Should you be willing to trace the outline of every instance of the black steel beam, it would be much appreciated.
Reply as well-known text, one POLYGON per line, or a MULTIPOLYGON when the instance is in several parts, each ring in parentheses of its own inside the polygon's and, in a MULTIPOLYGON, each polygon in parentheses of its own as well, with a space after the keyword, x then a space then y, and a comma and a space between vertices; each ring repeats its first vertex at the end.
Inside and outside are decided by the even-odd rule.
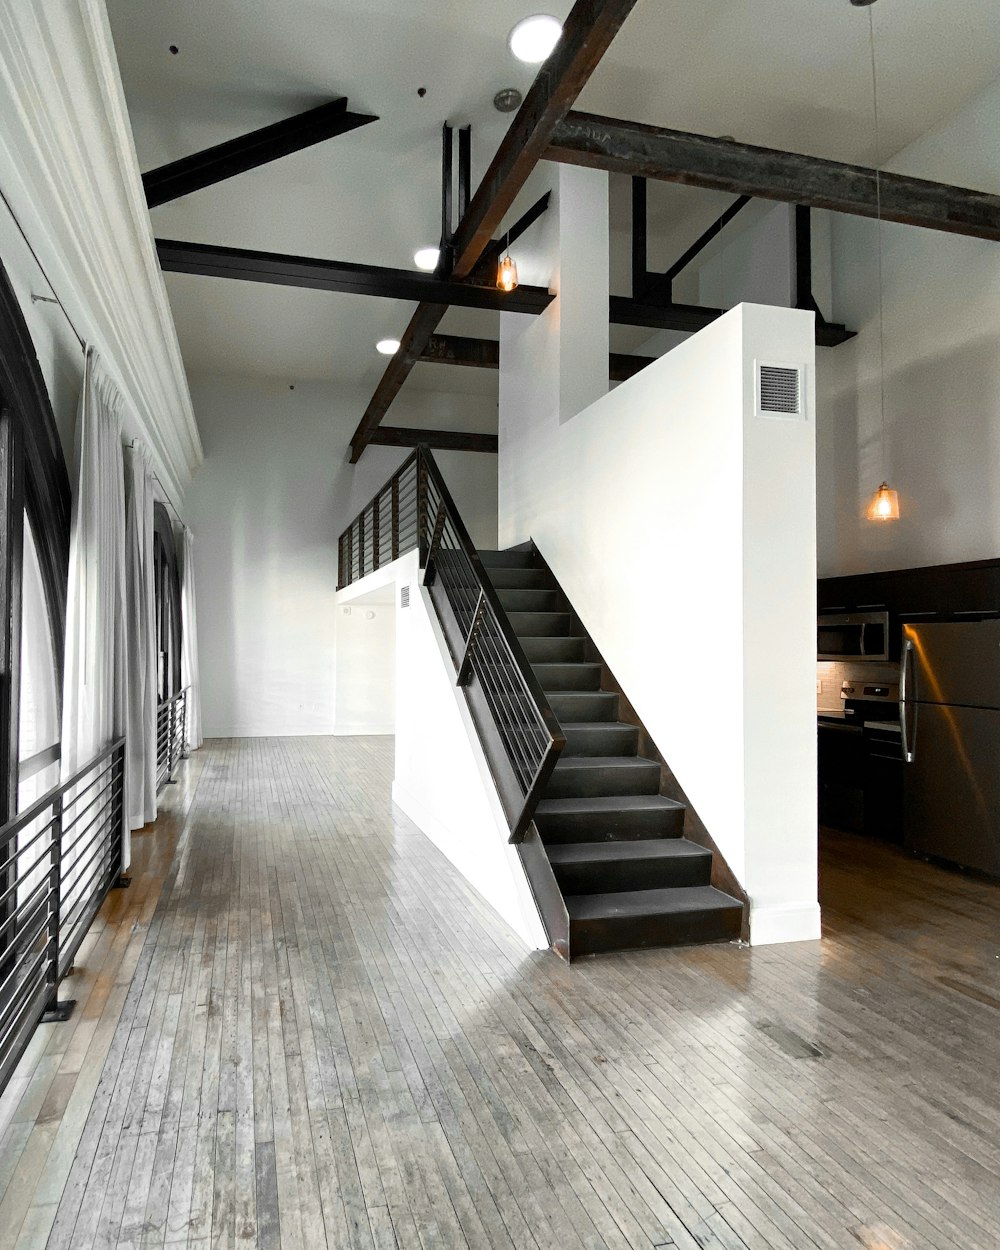
MULTIPOLYGON (((875 218, 879 213, 874 169, 720 139, 571 111, 556 126, 545 158, 639 176, 875 218)), ((1000 195, 884 172, 879 177, 881 216, 885 220, 1000 242, 1000 195)))
MULTIPOLYGON (((654 329, 666 329, 689 333, 697 332, 724 314, 725 310, 673 303, 658 304, 632 300, 617 295, 610 298, 610 319, 612 323, 636 326, 654 329)), ((818 346, 836 346, 854 337, 856 333, 839 324, 828 323, 817 317, 816 328, 816 342, 818 346)))
POLYGON ((377 116, 347 111, 347 97, 342 97, 273 124, 149 171, 142 176, 148 207, 153 207, 260 166, 297 151, 377 121, 377 116))
MULTIPOLYGON (((637 0, 576 0, 566 19, 559 42, 539 70, 458 227, 452 242, 454 260, 448 258, 453 278, 470 276, 537 162, 544 157, 557 123, 566 116, 637 0)), ((402 340, 403 347, 390 364, 352 437, 350 461, 355 464, 390 406, 443 315, 442 310, 435 321, 431 306, 421 306, 414 314, 402 340)))
POLYGON ((496 454, 498 450, 498 436, 493 434, 427 429, 415 429, 380 425, 373 433, 369 441, 373 444, 409 448, 426 445, 434 449, 491 453, 496 454))
POLYGON ((645 178, 633 177, 631 181, 631 291, 633 299, 638 299, 643 295, 650 276, 648 272, 647 245, 648 216, 647 209, 647 183, 645 178))
POLYGON ((430 275, 406 270, 160 239, 155 243, 163 271, 185 273, 413 301, 432 301, 443 308, 453 306, 540 314, 554 297, 545 289, 521 285, 512 293, 499 292, 494 285, 445 281, 430 275))
MULTIPOLYGON (((456 336, 432 335, 420 358, 421 361, 456 366, 495 370, 499 368, 499 343, 493 340, 456 336)), ((625 380, 652 362, 653 358, 611 352, 609 359, 609 376, 612 381, 625 380)))
POLYGON ((646 299, 657 297, 672 301, 673 281, 707 246, 751 200, 750 196, 743 195, 738 198, 662 275, 648 274, 644 295, 646 299))
POLYGON ((530 226, 543 215, 549 205, 551 194, 549 190, 535 202, 500 238, 491 240, 470 276, 474 279, 493 280, 496 276, 495 272, 489 273, 491 267, 496 265, 504 249, 521 237, 530 226))

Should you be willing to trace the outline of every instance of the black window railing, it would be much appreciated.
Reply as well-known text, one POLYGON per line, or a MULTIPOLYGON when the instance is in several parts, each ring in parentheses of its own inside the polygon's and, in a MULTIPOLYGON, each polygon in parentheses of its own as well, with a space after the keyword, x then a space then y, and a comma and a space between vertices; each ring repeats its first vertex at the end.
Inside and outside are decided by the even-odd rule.
POLYGON ((186 730, 187 687, 159 704, 157 710, 157 769, 156 782, 157 790, 173 778, 179 761, 185 756, 187 743, 186 730))
POLYGON ((344 532, 339 541, 339 588, 344 588, 406 552, 419 548, 423 578, 455 667, 457 684, 462 686, 509 825, 512 843, 523 840, 537 804, 566 739, 516 636, 429 449, 420 446, 344 532))
POLYGON ((65 781, 54 787, 0 829, 0 1090, 4 1087, 41 1018, 64 1019, 72 1004, 58 1002, 58 988, 107 892, 120 876, 124 804, 125 738, 120 738, 65 781))

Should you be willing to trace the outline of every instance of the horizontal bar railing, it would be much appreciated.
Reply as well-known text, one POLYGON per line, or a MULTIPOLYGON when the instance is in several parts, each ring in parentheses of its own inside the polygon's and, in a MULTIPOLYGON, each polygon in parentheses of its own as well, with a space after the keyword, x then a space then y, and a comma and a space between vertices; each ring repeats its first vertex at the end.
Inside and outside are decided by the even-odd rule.
POLYGON ((511 842, 521 842, 566 739, 518 640, 429 449, 421 445, 340 536, 338 553, 339 589, 377 569, 384 561, 418 548, 426 586, 455 666, 457 684, 462 686, 509 825, 511 842))
POLYGON ((338 589, 342 589, 419 546, 421 519, 418 494, 418 461, 420 448, 410 454, 396 472, 344 531, 338 542, 338 589))
POLYGON ((188 686, 158 705, 157 711, 156 762, 156 786, 158 790, 169 781, 173 780, 177 765, 187 752, 187 700, 188 686))
POLYGON ((65 1019, 72 1004, 58 1002, 58 984, 71 967, 77 951, 110 887, 120 878, 125 786, 125 739, 121 737, 63 782, 48 791, 0 829, 0 1090, 4 1087, 40 1019, 65 1019))

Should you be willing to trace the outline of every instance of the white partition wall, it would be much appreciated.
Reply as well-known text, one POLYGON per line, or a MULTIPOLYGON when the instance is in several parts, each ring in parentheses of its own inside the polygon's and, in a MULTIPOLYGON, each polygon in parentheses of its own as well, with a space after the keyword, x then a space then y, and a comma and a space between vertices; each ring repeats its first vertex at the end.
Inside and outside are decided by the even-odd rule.
POLYGON ((751 939, 758 943, 819 937, 816 860, 814 331, 812 313, 743 304, 569 420, 559 412, 550 378, 539 378, 537 367, 558 318, 558 300, 542 318, 501 317, 499 516, 500 546, 534 539, 751 900, 751 939), (801 413, 785 416, 757 411, 757 364, 790 368, 800 387, 801 413))

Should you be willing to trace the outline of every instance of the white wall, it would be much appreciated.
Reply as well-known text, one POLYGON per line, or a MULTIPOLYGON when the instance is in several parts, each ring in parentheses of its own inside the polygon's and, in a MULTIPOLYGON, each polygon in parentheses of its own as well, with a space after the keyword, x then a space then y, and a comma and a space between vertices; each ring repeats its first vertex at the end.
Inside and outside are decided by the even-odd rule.
MULTIPOLYGON (((860 332, 858 339, 818 357, 819 574, 832 575, 1000 556, 1000 244, 893 224, 884 224, 886 455, 881 452, 879 385, 877 234, 874 222, 840 215, 833 219, 834 317, 860 332), (887 524, 868 523, 862 515, 869 498, 884 476, 900 491, 901 520, 887 524)), ((1000 194, 1000 80, 954 118, 901 152, 889 167, 911 175, 1000 194)))
POLYGON ((336 657, 335 734, 342 735, 392 734, 395 722, 396 611, 391 587, 347 602, 338 602, 336 609, 336 657))
POLYGON ((721 318, 569 421, 561 423, 550 385, 538 384, 536 367, 550 323, 511 314, 501 317, 500 545, 534 539, 725 857, 751 896, 751 934, 755 943, 819 936, 816 868, 814 423, 812 406, 813 320, 807 313, 745 305, 721 318), (807 421, 754 416, 754 360, 804 366, 809 404, 807 421))
POLYGON ((397 609, 396 642, 396 727, 393 802, 434 842, 531 949, 544 949, 548 944, 518 854, 508 843, 509 831, 462 692, 455 683, 455 670, 428 597, 422 588, 416 553, 410 553, 338 594, 337 607, 362 603, 374 592, 390 587, 396 605, 403 585, 410 588, 409 607, 397 609))
MULTIPOLYGON (((192 392, 206 456, 185 498, 185 512, 196 538, 196 572, 204 729, 205 737, 333 733, 336 727, 336 619, 337 538, 408 454, 400 449, 371 447, 355 467, 346 462, 348 440, 371 395, 331 385, 217 378, 192 381, 192 392)), ((439 453, 438 462, 477 544, 496 545, 496 457, 471 453, 439 453)), ((437 402, 433 395, 416 392, 402 396, 394 412, 402 425, 417 424, 437 402)), ((494 401, 461 396, 464 410, 494 401)))

